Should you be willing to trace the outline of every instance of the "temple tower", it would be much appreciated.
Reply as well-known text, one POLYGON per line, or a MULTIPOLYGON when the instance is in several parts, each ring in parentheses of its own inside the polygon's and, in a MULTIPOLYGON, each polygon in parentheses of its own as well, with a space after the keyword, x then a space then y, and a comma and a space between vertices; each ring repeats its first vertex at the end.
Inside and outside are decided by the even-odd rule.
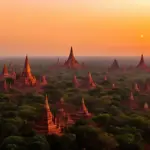
POLYGON ((110 68, 108 68, 112 71, 120 69, 118 62, 115 58, 110 68))
POLYGON ((76 67, 76 69, 81 67, 77 60, 75 59, 72 47, 71 48, 70 53, 68 58, 66 62, 65 60, 64 66, 65 66, 69 68, 75 69, 76 67))
POLYGON ((147 65, 145 63, 143 54, 142 53, 140 61, 136 67, 136 68, 145 69, 147 68, 147 65))
POLYGON ((88 72, 88 78, 87 85, 88 83, 88 88, 96 88, 96 85, 92 78, 92 76, 90 72, 88 72))
POLYGON ((2 75, 5 77, 9 76, 8 69, 6 65, 4 64, 3 70, 2 71, 2 75))
POLYGON ((144 110, 147 110, 145 111, 149 110, 149 106, 147 102, 145 102, 144 105, 144 110))
POLYGON ((78 88, 80 84, 79 83, 76 77, 76 75, 74 75, 73 80, 74 81, 72 81, 75 87, 78 88))
POLYGON ((48 99, 47 94, 45 98, 45 103, 43 115, 42 114, 41 120, 36 123, 34 129, 37 133, 47 135, 51 134, 55 134, 60 135, 61 130, 60 129, 57 125, 54 124, 53 116, 50 110, 49 104, 48 103, 48 99))

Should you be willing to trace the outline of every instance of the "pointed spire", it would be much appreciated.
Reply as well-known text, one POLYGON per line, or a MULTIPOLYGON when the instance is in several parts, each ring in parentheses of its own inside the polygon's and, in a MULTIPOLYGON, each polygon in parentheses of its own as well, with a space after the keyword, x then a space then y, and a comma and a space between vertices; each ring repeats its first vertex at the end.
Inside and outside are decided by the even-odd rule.
POLYGON ((28 56, 26 55, 24 67, 23 73, 26 77, 27 76, 31 74, 31 70, 28 58, 28 56))
POLYGON ((112 85, 112 89, 115 89, 116 87, 114 83, 112 85))
POLYGON ((6 65, 5 63, 3 69, 2 73, 5 77, 6 74, 7 77, 8 73, 8 70, 6 65))
POLYGON ((88 83, 90 87, 96 87, 96 85, 93 80, 92 77, 91 73, 89 71, 88 74, 88 83))
POLYGON ((134 90, 138 92, 140 91, 139 87, 137 83, 135 83, 134 86, 134 90))
POLYGON ((116 70, 120 68, 117 60, 115 58, 110 68, 112 70, 116 70))
POLYGON ((83 112, 87 114, 88 114, 88 110, 86 106, 85 105, 84 98, 82 98, 81 104, 82 102, 81 111, 83 112))
POLYGON ((63 104, 64 104, 64 101, 63 96, 60 100, 60 103, 63 104))
POLYGON ((70 68, 78 68, 80 66, 76 59, 75 59, 73 51, 73 49, 71 46, 70 53, 68 59, 65 63, 64 65, 70 68))
POLYGON ((149 106, 147 102, 145 102, 144 105, 144 109, 147 110, 149 109, 149 106))
POLYGON ((134 101, 134 97, 132 92, 130 92, 130 95, 129 100, 134 101))
POLYGON ((73 79, 73 83, 77 89, 78 85, 79 87, 79 83, 76 77, 76 75, 74 75, 73 79))
POLYGON ((143 54, 142 53, 140 61, 137 66, 137 68, 143 68, 143 69, 147 68, 147 65, 145 63, 143 54))

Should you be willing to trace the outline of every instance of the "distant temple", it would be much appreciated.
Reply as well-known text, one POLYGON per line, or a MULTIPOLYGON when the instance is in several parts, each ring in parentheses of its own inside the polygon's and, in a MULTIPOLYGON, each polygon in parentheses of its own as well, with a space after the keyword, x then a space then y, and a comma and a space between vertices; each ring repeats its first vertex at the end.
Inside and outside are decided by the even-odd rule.
POLYGON ((144 105, 144 109, 145 111, 149 110, 149 106, 147 102, 145 102, 144 105))
POLYGON ((68 58, 66 62, 65 60, 64 66, 68 68, 74 69, 78 69, 82 67, 82 65, 80 65, 76 59, 75 59, 72 47, 71 48, 70 53, 68 58))
POLYGON ((92 114, 91 116, 91 113, 89 113, 87 107, 86 108, 84 100, 82 97, 81 106, 81 107, 79 111, 74 114, 71 115, 72 119, 75 121, 82 119, 87 119, 91 118, 92 114))
POLYGON ((119 70, 120 68, 117 60, 115 58, 112 64, 109 69, 111 71, 119 70))
POLYGON ((129 105, 130 109, 137 109, 138 107, 137 103, 136 103, 132 92, 131 91, 129 98, 129 105))
POLYGON ((145 63, 143 54, 142 53, 140 61, 136 67, 136 68, 143 69, 147 69, 148 68, 146 64, 145 63))
POLYGON ((17 79, 15 83, 15 84, 19 85, 24 83, 25 86, 35 86, 37 81, 35 77, 35 76, 32 75, 30 66, 28 58, 28 56, 26 56, 25 61, 24 67, 23 71, 19 77, 18 81, 17 79))
POLYGON ((133 88, 134 91, 139 92, 140 92, 140 88, 138 84, 136 83, 134 83, 132 88, 133 88))
POLYGON ((34 125, 34 129, 37 133, 47 135, 51 134, 55 134, 59 135, 61 134, 61 130, 54 122, 54 118, 50 110, 48 102, 48 97, 46 96, 45 100, 45 104, 44 111, 40 120, 36 122, 35 127, 34 125))
POLYGON ((77 75, 74 75, 73 80, 74 81, 72 81, 75 87, 77 88, 81 85, 80 84, 77 79, 76 76, 77 75))

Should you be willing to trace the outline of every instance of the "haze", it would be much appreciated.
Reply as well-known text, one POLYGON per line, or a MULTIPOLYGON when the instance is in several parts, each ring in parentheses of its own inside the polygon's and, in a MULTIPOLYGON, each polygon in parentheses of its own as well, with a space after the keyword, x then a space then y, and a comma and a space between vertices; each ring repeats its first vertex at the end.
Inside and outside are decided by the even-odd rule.
POLYGON ((133 56, 142 54, 146 55, 150 55, 149 47, 150 49, 150 32, 149 28, 150 24, 150 0, 81 0, 44 0, 5 0, 0 2, 0 45, 1 55, 6 56, 23 56, 27 54, 34 56, 61 56, 68 55, 71 45, 74 48, 75 55, 82 56, 121 56, 133 56))

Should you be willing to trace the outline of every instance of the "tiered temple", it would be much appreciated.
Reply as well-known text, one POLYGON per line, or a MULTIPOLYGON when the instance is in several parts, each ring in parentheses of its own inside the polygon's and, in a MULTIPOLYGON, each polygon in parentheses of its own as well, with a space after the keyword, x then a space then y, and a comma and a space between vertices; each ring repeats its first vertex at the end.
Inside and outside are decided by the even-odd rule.
POLYGON ((72 47, 71 46, 70 54, 67 61, 65 61, 64 66, 68 68, 75 69, 81 68, 81 66, 75 58, 74 55, 72 47))
POLYGON ((59 135, 61 134, 61 130, 58 125, 55 124, 53 119, 54 119, 49 107, 48 101, 48 97, 46 95, 45 102, 45 106, 43 114, 40 121, 37 121, 35 125, 34 129, 37 133, 47 135, 51 134, 55 134, 59 135))
POLYGON ((30 66, 28 58, 28 56, 26 56, 25 61, 24 67, 23 71, 20 76, 16 83, 17 84, 23 84, 24 82, 24 85, 29 86, 35 86, 37 81, 36 80, 35 76, 32 75, 30 66))
POLYGON ((110 68, 108 69, 111 71, 119 70, 120 68, 117 60, 115 58, 110 68))
POLYGON ((147 69, 148 68, 146 64, 145 63, 143 54, 142 53, 140 61, 136 67, 136 68, 143 69, 147 69))
POLYGON ((81 107, 79 111, 75 114, 72 114, 71 116, 74 121, 76 121, 82 119, 87 119, 91 118, 92 114, 91 116, 91 113, 89 113, 87 107, 86 108, 84 100, 82 97, 81 107))

